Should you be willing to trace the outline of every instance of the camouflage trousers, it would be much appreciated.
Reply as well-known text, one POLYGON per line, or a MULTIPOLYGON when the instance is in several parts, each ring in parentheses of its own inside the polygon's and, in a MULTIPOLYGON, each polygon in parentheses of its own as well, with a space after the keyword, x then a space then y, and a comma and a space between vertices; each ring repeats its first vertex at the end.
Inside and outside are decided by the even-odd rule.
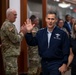
POLYGON ((13 57, 10 56, 8 57, 3 58, 4 62, 5 75, 18 75, 18 69, 17 60, 17 56, 11 56, 13 57))
POLYGON ((41 66, 39 62, 35 60, 29 60, 29 66, 28 71, 28 75, 40 75, 41 70, 41 66))

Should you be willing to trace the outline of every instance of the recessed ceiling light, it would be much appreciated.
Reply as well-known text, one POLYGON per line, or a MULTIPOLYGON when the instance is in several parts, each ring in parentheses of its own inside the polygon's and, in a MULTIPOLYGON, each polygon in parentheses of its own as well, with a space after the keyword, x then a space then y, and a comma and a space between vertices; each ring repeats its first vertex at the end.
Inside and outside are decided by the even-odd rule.
POLYGON ((61 0, 53 0, 59 2, 61 0))
POLYGON ((59 3, 58 6, 63 8, 67 8, 71 6, 71 4, 69 3, 61 2, 63 3, 59 3))
POLYGON ((71 9, 73 9, 72 5, 70 8, 71 9))

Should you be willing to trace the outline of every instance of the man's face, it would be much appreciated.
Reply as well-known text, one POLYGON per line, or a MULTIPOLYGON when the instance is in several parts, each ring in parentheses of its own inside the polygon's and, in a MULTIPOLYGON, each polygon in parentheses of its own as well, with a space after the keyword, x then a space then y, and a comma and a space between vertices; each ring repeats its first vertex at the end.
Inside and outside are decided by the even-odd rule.
POLYGON ((71 16, 68 15, 66 19, 69 23, 71 20, 71 16))
POLYGON ((46 22, 48 29, 53 29, 56 23, 57 19, 56 20, 56 15, 54 14, 48 14, 46 17, 46 22))
POLYGON ((37 17, 33 22, 33 25, 34 23, 36 27, 39 23, 39 19, 37 17))
POLYGON ((16 11, 12 11, 12 13, 10 13, 10 20, 11 22, 15 22, 15 21, 17 17, 17 12, 16 11))

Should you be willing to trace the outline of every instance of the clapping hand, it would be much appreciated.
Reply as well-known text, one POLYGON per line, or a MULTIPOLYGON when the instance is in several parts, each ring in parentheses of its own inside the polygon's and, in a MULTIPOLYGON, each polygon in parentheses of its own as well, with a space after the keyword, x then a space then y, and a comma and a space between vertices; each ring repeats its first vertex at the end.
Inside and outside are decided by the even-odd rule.
POLYGON ((30 33, 35 25, 34 23, 33 25, 30 19, 27 19, 25 23, 24 21, 24 23, 21 27, 20 31, 24 33, 25 34, 26 33, 30 33))

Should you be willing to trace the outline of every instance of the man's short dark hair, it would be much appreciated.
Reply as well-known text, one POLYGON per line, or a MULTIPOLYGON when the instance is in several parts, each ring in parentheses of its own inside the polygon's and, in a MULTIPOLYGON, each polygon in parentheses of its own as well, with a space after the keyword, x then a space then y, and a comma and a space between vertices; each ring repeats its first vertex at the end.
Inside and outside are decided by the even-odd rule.
POLYGON ((71 15, 67 14, 66 13, 65 18, 66 18, 71 15))
POLYGON ((31 15, 29 19, 31 19, 32 23, 36 18, 36 16, 35 15, 31 15))
POLYGON ((48 11, 47 14, 55 14, 57 18, 57 15, 55 11, 48 11))

